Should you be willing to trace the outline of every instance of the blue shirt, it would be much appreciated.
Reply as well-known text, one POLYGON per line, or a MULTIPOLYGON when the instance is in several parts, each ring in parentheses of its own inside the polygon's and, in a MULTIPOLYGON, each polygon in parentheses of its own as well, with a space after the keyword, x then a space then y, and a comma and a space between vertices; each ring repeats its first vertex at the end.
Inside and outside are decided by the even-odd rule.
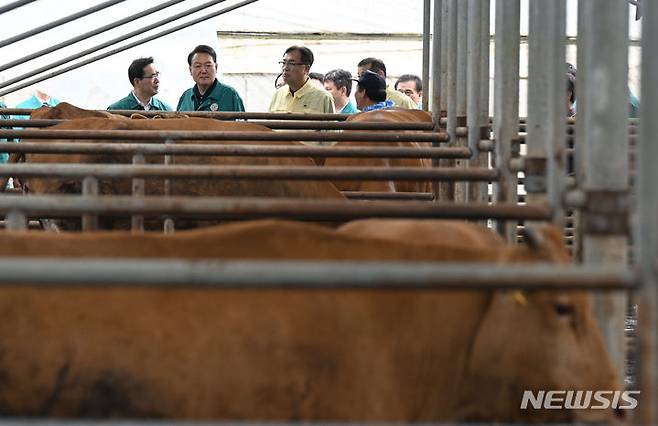
POLYGON ((390 100, 386 100, 381 102, 368 106, 363 109, 363 112, 366 112, 376 110, 385 109, 393 107, 393 102, 390 100))
MULTIPOLYGON (((21 102, 14 107, 20 109, 37 109, 43 106, 53 107, 59 104, 60 102, 58 99, 50 97, 45 103, 39 99, 33 94, 31 97, 21 102)), ((26 115, 14 115, 13 118, 19 120, 30 119, 30 116, 26 115)))
POLYGON ((359 112, 359 111, 350 101, 343 107, 339 113, 346 114, 355 114, 359 112))

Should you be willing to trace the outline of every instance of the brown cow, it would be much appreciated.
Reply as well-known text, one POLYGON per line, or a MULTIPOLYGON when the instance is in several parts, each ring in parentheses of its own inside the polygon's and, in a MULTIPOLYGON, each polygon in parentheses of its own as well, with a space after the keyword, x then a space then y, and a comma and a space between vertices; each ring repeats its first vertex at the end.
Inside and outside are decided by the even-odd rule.
POLYGON ((63 102, 54 107, 43 106, 33 111, 30 115, 32 119, 68 119, 93 118, 129 119, 127 117, 105 111, 86 110, 65 102, 63 102))
POLYGON ((496 233, 486 228, 466 221, 426 219, 420 220, 398 219, 363 219, 349 222, 338 228, 338 232, 354 236, 371 237, 404 242, 425 244, 433 242, 440 243, 448 240, 451 244, 482 248, 490 248, 504 245, 505 241, 496 233))
MULTIPOLYGON (((302 198, 345 199, 330 181, 239 180, 228 180, 178 179, 171 181, 171 194, 183 196, 255 196, 302 198)), ((66 121, 48 129, 125 130, 188 130, 245 131, 272 132, 262 125, 240 122, 224 122, 212 119, 194 118, 159 120, 132 120, 93 118, 66 121)), ((282 168, 301 166, 314 166, 314 162, 309 158, 200 156, 175 156, 174 163, 178 165, 223 165, 227 166, 256 165, 278 166, 282 168)), ((70 154, 26 154, 27 163, 70 163, 74 164, 109 163, 130 164, 132 160, 130 155, 70 154)), ((30 191, 35 194, 80 193, 81 184, 79 180, 33 178, 26 180, 30 191)), ((130 195, 132 186, 130 178, 101 182, 100 191, 102 195, 130 195)), ((163 195, 163 179, 146 181, 146 195, 163 195)), ((175 144, 218 144, 229 145, 254 143, 256 141, 204 141, 182 140, 175 144)), ((126 220, 102 220, 102 227, 108 229, 124 228, 128 226, 126 220)), ((65 229, 78 229, 80 220, 68 220, 57 223, 65 229)), ((146 164, 163 164, 164 156, 146 156, 146 164)), ((297 142, 272 142, 277 145, 299 145, 297 142)), ((177 221, 178 228, 192 225, 177 221)), ((161 229, 157 224, 151 223, 151 229, 161 229)), ((51 142, 76 142, 73 140, 56 140, 51 142)), ((159 143, 156 141, 137 141, 145 143, 159 143)), ((88 142, 103 143, 99 140, 78 142, 88 142)))
MULTIPOLYGON (((112 289, 38 289, 15 286, 0 288, 0 378, 0 406, 4 414, 13 416, 162 418, 294 421, 448 421, 457 420, 522 421, 610 420, 614 413, 602 410, 520 411, 521 394, 524 389, 573 389, 614 390, 619 388, 590 309, 590 296, 580 292, 528 292, 521 300, 512 292, 365 290, 241 290, 116 288, 112 289)), ((260 221, 178 233, 172 236, 127 233, 69 234, 0 233, 0 255, 217 259, 484 261, 563 261, 567 255, 551 236, 540 246, 478 248, 452 244, 447 240, 435 244, 407 243, 347 235, 313 225, 278 221, 260 221)))
MULTIPOLYGON (((391 181, 339 181, 334 184, 342 191, 404 192, 431 192, 431 183, 422 181, 401 181, 397 182, 391 181)), ((431 167, 431 159, 387 158, 327 158, 324 163, 325 166, 374 167, 431 167)), ((432 118, 427 112, 419 110, 387 109, 357 114, 349 117, 347 121, 366 122, 381 122, 385 123, 396 122, 432 122, 432 118)), ((380 143, 360 142, 338 142, 333 146, 340 147, 350 146, 371 147, 377 146, 386 147, 429 147, 431 144, 412 142, 384 142, 380 143)))

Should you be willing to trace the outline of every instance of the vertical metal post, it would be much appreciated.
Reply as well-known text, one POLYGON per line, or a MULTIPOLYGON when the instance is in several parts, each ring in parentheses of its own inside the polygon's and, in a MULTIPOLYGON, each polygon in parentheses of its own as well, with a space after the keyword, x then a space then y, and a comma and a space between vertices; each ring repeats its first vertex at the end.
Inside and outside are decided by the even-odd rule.
POLYGON ((563 210, 562 206, 564 175, 563 167, 566 109, 565 39, 566 27, 566 7, 565 0, 546 1, 534 0, 530 4, 530 22, 528 72, 528 105, 526 189, 528 202, 549 202, 553 212, 553 220, 559 227, 563 220, 563 210))
MULTIPOLYGON (((82 184, 82 195, 88 197, 99 196, 99 183, 97 178, 92 176, 88 176, 83 179, 82 184)), ((99 221, 97 215, 89 214, 83 214, 82 217, 82 231, 85 232, 94 231, 98 230, 99 226, 99 221)))
MULTIPOLYGON (((494 98, 494 129, 496 165, 500 173, 500 180, 494 184, 494 199, 496 203, 512 202, 516 203, 517 197, 517 173, 510 170, 510 165, 512 145, 519 142, 518 132, 519 90, 520 30, 520 0, 497 0, 496 4, 494 98)), ((496 229, 509 243, 515 243, 517 230, 516 222, 497 221, 496 229)))
POLYGON ((433 9, 432 51, 431 74, 431 93, 429 85, 423 87, 424 91, 423 102, 427 99, 431 105, 431 111, 437 131, 440 125, 441 111, 441 98, 443 79, 442 71, 443 67, 442 57, 443 53, 442 48, 443 40, 441 39, 442 31, 442 21, 443 0, 434 0, 433 9))
MULTIPOLYGON (((456 104, 457 127, 467 127, 467 94, 468 52, 468 35, 469 31, 468 10, 468 1, 458 1, 457 18, 457 49, 456 104)), ((465 202, 467 195, 467 182, 457 182, 455 185, 455 202, 465 202)), ((455 146, 463 147, 467 146, 468 142, 467 138, 462 137, 458 137, 455 146)), ((468 160, 456 160, 457 167, 467 167, 468 160)))
MULTIPOLYGON (((643 2, 642 49, 642 70, 640 134, 638 152, 636 158, 638 182, 637 197, 638 215, 635 229, 634 240, 637 247, 637 264, 641 279, 638 333, 639 331, 640 363, 639 385, 641 393, 636 424, 658 424, 658 338, 656 334, 658 329, 658 274, 656 262, 658 258, 658 194, 656 190, 658 186, 658 169, 655 162, 658 157, 658 146, 656 139, 658 132, 658 81, 658 50, 658 6, 655 1, 643 2)), ((619 102, 625 106, 627 102, 619 102)))
MULTIPOLYGON (((491 36, 490 26, 491 4, 491 0, 481 0, 482 9, 481 22, 481 56, 481 84, 480 95, 481 105, 480 109, 481 115, 480 119, 482 124, 488 126, 490 117, 489 111, 490 91, 490 58, 491 36)), ((488 133, 486 138, 489 139, 488 133)))
MULTIPOLYGON (((458 49, 457 22, 458 0, 446 0, 447 5, 446 16, 447 26, 446 33, 447 37, 446 62, 446 72, 447 70, 446 84, 447 122, 446 129, 450 139, 449 146, 454 147, 457 141, 456 133, 457 121, 457 63, 458 49)), ((440 186, 441 193, 440 198, 441 201, 449 201, 454 200, 454 182, 442 182, 440 186)), ((442 166, 454 166, 455 160, 441 160, 442 166)))
MULTIPOLYGON (((479 142, 481 138, 481 129, 480 125, 481 109, 481 84, 482 80, 481 65, 482 39, 481 35, 482 25, 482 2, 479 0, 468 0, 468 17, 467 52, 467 109, 468 145, 472 152, 472 156, 468 164, 473 167, 478 167, 480 162, 479 142)), ((467 184, 467 200, 472 202, 479 201, 481 182, 472 182, 467 184)))
MULTIPOLYGON (((145 179, 136 178, 132 180, 132 197, 144 197, 145 191, 145 179)), ((144 215, 135 215, 131 217, 131 229, 133 233, 138 233, 144 231, 144 215)), ((138 153, 133 155, 133 159, 132 163, 136 165, 143 164, 145 163, 145 159, 143 153, 138 153)))
MULTIPOLYGON (((442 48, 443 40, 441 39, 442 29, 442 0, 434 0, 433 9, 432 51, 432 65, 431 92, 429 84, 424 86, 423 103, 430 100, 432 117, 435 124, 435 131, 440 131, 441 127, 441 99, 440 101, 443 77, 442 72, 442 48)), ((441 182, 433 182, 433 192, 435 201, 439 201, 441 197, 441 182)), ((436 167, 442 165, 439 159, 432 159, 432 165, 436 167)), ((434 148, 439 144, 433 143, 434 148)))
POLYGON ((27 230, 27 215, 22 211, 13 209, 8 211, 5 217, 6 227, 7 231, 23 231, 27 230))
POLYGON ((423 37, 422 74, 422 80, 424 93, 422 99, 422 108, 425 112, 429 110, 429 100, 428 96, 430 85, 430 30, 431 8, 431 0, 423 0, 423 37))
POLYGON ((448 102, 448 74, 449 46, 448 42, 449 20, 449 4, 451 0, 441 0, 440 21, 440 50, 440 68, 441 72, 440 77, 440 98, 439 105, 440 109, 447 118, 448 102))
MULTIPOLYGON (((166 217, 164 221, 164 230, 163 228, 165 234, 173 234, 175 230, 175 225, 173 217, 166 217)), ((164 184, 164 193, 165 197, 171 196, 171 179, 165 179, 164 184)), ((169 165, 174 164, 175 157, 171 155, 164 155, 164 164, 169 165)), ((172 145, 176 142, 171 139, 165 140, 165 145, 172 145)))
MULTIPOLYGON (((583 255, 584 263, 627 266, 627 229, 622 227, 628 223, 618 223, 623 216, 628 188, 628 82, 628 25, 629 11, 627 3, 614 0, 580 0, 585 6, 584 26, 582 30, 585 34, 585 58, 587 75, 580 74, 580 81, 588 80, 579 93, 579 99, 585 99, 585 109, 578 102, 578 120, 584 121, 583 150, 586 172, 584 186, 589 201, 583 214, 583 255)), ((627 298, 625 293, 600 293, 595 296, 595 314, 601 326, 608 350, 621 378, 625 372, 625 323, 627 298)))

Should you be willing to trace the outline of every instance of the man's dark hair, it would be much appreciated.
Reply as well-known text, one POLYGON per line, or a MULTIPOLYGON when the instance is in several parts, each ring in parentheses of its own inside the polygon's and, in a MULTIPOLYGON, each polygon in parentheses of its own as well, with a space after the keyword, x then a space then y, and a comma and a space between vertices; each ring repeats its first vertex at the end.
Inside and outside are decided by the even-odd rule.
POLYGON ((566 65, 566 71, 567 73, 573 75, 575 78, 577 74, 577 70, 576 67, 572 64, 567 62, 566 65))
POLYGON ((350 96, 352 88, 352 76, 350 72, 346 70, 340 69, 336 69, 328 72, 324 77, 325 81, 330 81, 334 84, 337 89, 344 87, 346 88, 346 96, 350 96))
POLYGON ((569 99, 571 103, 575 102, 576 98, 576 78, 573 74, 569 73, 566 73, 567 83, 567 92, 568 92, 572 93, 569 99))
POLYGON ((212 57, 214 62, 217 63, 217 56, 215 51, 212 47, 205 45, 197 45, 189 54, 187 60, 189 66, 191 66, 193 56, 198 53, 205 53, 211 56, 212 57))
POLYGON ((304 46, 292 46, 287 48, 284 55, 289 53, 293 51, 299 51, 301 60, 304 64, 311 66, 314 61, 314 56, 311 50, 304 46))
POLYGON ((387 74, 386 67, 384 63, 381 59, 373 58, 374 57, 369 57, 362 60, 358 63, 358 67, 364 67, 376 73, 380 73, 378 72, 382 70, 385 77, 387 74))
POLYGON ((309 78, 312 79, 320 81, 322 83, 324 83, 324 75, 320 73, 316 72, 313 72, 309 73, 309 78))
POLYGON ((401 76, 400 76, 397 81, 396 80, 394 87, 396 91, 398 87, 398 84, 402 82, 413 81, 415 82, 415 88, 416 92, 422 92, 423 88, 422 81, 419 76, 412 74, 405 74, 401 76))
POLYGON ((358 81, 358 90, 363 89, 370 100, 377 102, 382 102, 386 100, 386 82, 384 78, 372 71, 366 70, 357 81, 358 81))
POLYGON ((140 79, 144 77, 144 68, 150 64, 154 62, 153 57, 148 57, 146 58, 139 58, 133 61, 130 65, 128 69, 128 75, 130 83, 134 86, 134 79, 140 79))

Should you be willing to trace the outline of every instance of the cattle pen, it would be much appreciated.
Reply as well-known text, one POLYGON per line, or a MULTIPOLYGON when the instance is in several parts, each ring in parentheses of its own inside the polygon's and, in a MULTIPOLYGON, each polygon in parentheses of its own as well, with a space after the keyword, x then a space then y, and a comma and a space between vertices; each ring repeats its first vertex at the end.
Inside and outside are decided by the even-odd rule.
MULTIPOLYGON (((81 217, 81 231, 98 231, 100 215, 130 217, 130 229, 137 234, 144 232, 146 218, 161 219, 164 233, 174 234, 178 219, 244 219, 277 218, 337 223, 366 218, 460 218, 487 223, 513 245, 522 231, 541 221, 568 228, 567 240, 578 262, 556 268, 550 265, 500 265, 477 263, 232 260, 222 261, 32 257, 0 257, 0 287, 19 283, 42 288, 123 286, 220 289, 457 289, 596 290, 594 310, 616 371, 623 377, 628 359, 624 329, 629 296, 638 307, 637 349, 631 356, 637 382, 628 387, 640 392, 639 403, 629 420, 636 425, 658 425, 658 202, 657 198, 658 119, 658 3, 642 1, 642 52, 641 119, 628 119, 628 2, 624 0, 578 0, 578 88, 578 119, 565 119, 565 48, 566 0, 529 0, 528 117, 519 118, 520 0, 495 0, 495 32, 489 33, 491 0, 424 0, 423 52, 424 110, 431 114, 432 122, 387 123, 347 121, 347 115, 196 112, 188 116, 262 125, 274 132, 226 132, 211 130, 102 130, 49 128, 72 121, 65 119, 0 120, 0 138, 21 138, 20 144, 0 144, 0 150, 17 158, 21 154, 99 154, 129 157, 131 164, 0 164, 0 177, 24 180, 53 177, 81 182, 79 194, 58 195, 20 194, 8 189, 0 198, 0 211, 8 233, 24 230, 42 220, 81 217), (341 191, 345 199, 317 199, 173 195, 173 183, 182 180, 239 180, 412 182, 431 181, 431 192, 341 191), (432 167, 238 166, 176 164, 177 156, 197 157, 346 158, 431 159, 432 167), (101 180, 130 179, 132 195, 101 195, 101 180), (359 146, 276 145, 288 141, 360 142, 359 146), (163 181, 163 196, 146 195, 146 180, 163 181), (179 144, 184 139, 199 141, 239 141, 237 145, 179 144), (422 142, 422 148, 386 147, 382 142, 422 142), (494 65, 493 111, 489 111, 490 67, 494 65), (145 163, 148 156, 162 156, 162 164, 145 163), (494 59, 489 56, 490 38, 495 42, 494 59), (47 143, 52 139, 65 139, 66 143, 47 143)), ((0 419, 3 424, 58 424, 54 419, 0 419)), ((166 421, 152 423, 76 420, 82 424, 170 424, 166 421)), ((0 114, 29 116, 30 110, 5 108, 0 114)), ((280 426, 297 423, 259 422, 255 419, 238 424, 280 426)), ((29 2, 16 1, 0 9, 0 14, 29 2)), ((368 424, 355 419, 317 424, 368 424)), ((0 95, 34 81, 22 82, 30 73, 0 95)), ((222 13, 250 4, 256 0, 238 3, 222 13)), ((219 418, 214 424, 235 424, 219 418)), ((127 116, 135 111, 116 111, 127 116)), ((157 113, 141 112, 148 118, 157 113)))

